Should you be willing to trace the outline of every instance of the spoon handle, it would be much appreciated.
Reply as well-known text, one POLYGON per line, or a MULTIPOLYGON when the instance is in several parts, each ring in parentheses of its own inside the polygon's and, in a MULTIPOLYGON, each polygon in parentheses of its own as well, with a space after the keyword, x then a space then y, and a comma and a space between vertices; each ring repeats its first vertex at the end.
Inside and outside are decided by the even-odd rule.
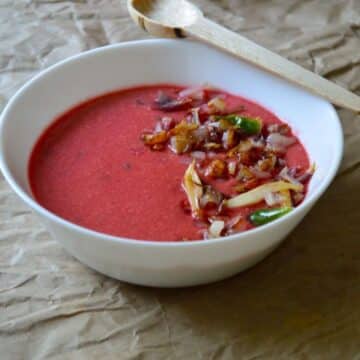
POLYGON ((328 80, 276 54, 237 34, 203 17, 199 17, 197 22, 189 26, 184 28, 186 34, 205 42, 209 43, 223 50, 283 78, 301 86, 311 92, 322 97, 336 105, 360 112, 360 97, 328 80))

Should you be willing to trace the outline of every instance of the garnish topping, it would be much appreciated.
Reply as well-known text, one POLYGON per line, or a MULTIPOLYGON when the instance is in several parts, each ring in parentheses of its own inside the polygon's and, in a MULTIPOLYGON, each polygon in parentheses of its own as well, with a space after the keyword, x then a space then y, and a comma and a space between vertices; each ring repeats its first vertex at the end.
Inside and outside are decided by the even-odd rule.
POLYGON ((278 123, 267 124, 259 117, 248 114, 245 107, 231 108, 227 103, 225 94, 209 87, 195 87, 180 91, 177 95, 169 95, 165 92, 160 92, 154 102, 153 108, 167 113, 158 120, 153 131, 142 134, 142 142, 153 151, 163 151, 167 149, 191 162, 186 169, 182 182, 182 186, 186 196, 183 207, 203 229, 204 238, 210 239, 228 235, 246 230, 252 227, 266 224, 285 215, 302 202, 305 196, 306 187, 315 171, 314 164, 308 169, 289 166, 286 157, 287 150, 299 141, 293 136, 289 125, 278 123))

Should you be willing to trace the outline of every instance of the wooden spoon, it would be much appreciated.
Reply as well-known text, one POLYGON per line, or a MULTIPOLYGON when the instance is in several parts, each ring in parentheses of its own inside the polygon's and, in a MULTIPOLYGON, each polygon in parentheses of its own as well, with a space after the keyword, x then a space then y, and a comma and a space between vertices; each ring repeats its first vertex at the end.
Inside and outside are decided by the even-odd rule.
POLYGON ((316 74, 301 67, 243 37, 205 18, 198 8, 186 0, 128 0, 128 9, 134 21, 151 34, 160 37, 185 37, 190 36, 211 44, 270 72, 303 87, 309 91, 339 106, 360 112, 360 97, 329 81, 316 74))

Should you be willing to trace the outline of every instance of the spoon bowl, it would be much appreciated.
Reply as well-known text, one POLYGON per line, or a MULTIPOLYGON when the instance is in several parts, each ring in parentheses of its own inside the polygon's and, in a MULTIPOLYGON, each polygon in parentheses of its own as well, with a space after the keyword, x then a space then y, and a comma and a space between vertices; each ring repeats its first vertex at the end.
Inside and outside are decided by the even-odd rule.
POLYGON ((199 8, 185 0, 128 0, 128 10, 134 21, 140 25, 144 30, 156 36, 173 38, 176 37, 186 37, 182 29, 187 27, 196 23, 200 17, 204 17, 199 8))

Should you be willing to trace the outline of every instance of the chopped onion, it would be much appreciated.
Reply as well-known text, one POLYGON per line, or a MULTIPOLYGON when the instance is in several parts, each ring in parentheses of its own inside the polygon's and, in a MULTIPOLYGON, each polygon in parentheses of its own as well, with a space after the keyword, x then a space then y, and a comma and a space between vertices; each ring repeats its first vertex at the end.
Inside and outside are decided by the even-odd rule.
POLYGON ((241 140, 237 146, 228 151, 227 155, 230 157, 235 155, 239 153, 242 153, 250 151, 253 146, 252 141, 249 139, 245 139, 247 140, 241 140))
POLYGON ((302 175, 301 175, 295 179, 300 183, 304 183, 310 179, 313 175, 315 171, 315 164, 312 164, 308 170, 302 175))
POLYGON ((206 143, 202 146, 207 150, 216 150, 221 148, 221 145, 217 143, 213 142, 209 142, 207 143, 206 143))
POLYGON ((286 124, 270 124, 267 128, 268 132, 271 133, 279 133, 282 135, 286 135, 290 133, 290 127, 286 124))
POLYGON ((280 195, 279 197, 278 193, 269 192, 265 194, 264 199, 267 205, 269 206, 273 206, 280 203, 280 195))
POLYGON ((182 154, 190 150, 192 145, 187 136, 182 134, 178 134, 180 135, 172 136, 170 140, 169 146, 172 151, 177 154, 182 154))
POLYGON ((199 112, 199 108, 195 108, 191 110, 192 118, 192 122, 193 122, 198 125, 200 124, 199 112))
POLYGON ((232 129, 230 128, 223 133, 222 139, 223 147, 226 149, 231 149, 236 143, 235 133, 234 129, 232 129))
POLYGON ((196 100, 204 100, 205 94, 204 88, 200 86, 196 87, 193 87, 187 88, 179 92, 178 96, 180 97, 178 98, 190 98, 196 100))
POLYGON ((163 127, 161 122, 157 122, 154 128, 155 133, 157 133, 163 130, 163 127))
POLYGON ((206 153, 202 151, 194 151, 191 153, 191 157, 198 160, 205 160, 206 157, 206 153))
POLYGON ((170 135, 187 134, 197 129, 198 129, 199 126, 196 124, 192 123, 188 123, 184 120, 179 123, 172 129, 170 131, 170 135))
POLYGON ((256 167, 251 167, 250 170, 256 177, 256 178, 261 179, 266 179, 271 177, 271 173, 267 172, 268 171, 263 171, 256 167))
POLYGON ((203 142, 207 140, 209 136, 209 132, 207 127, 205 126, 200 126, 192 132, 192 135, 198 144, 203 142))
POLYGON ((231 161, 228 161, 227 167, 228 173, 229 175, 234 176, 236 174, 237 166, 237 162, 233 160, 229 160, 231 161))
POLYGON ((281 203, 282 207, 292 208, 293 207, 291 197, 290 191, 288 190, 284 190, 277 193, 270 192, 265 194, 264 200, 268 206, 273 206, 281 203))
POLYGON ((269 172, 271 172, 274 168, 275 166, 277 161, 277 157, 273 154, 267 154, 265 158, 259 160, 256 165, 256 168, 262 171, 269 172))
POLYGON ((190 98, 189 98, 172 99, 165 94, 161 93, 159 96, 156 100, 154 106, 155 109, 159 109, 165 111, 172 112, 170 111, 186 110, 190 108, 193 102, 194 101, 190 98))
POLYGON ((243 216, 241 215, 237 215, 233 217, 229 219, 229 220, 226 224, 226 229, 229 230, 231 229, 239 223, 243 218, 243 216))
POLYGON ((293 184, 297 185, 301 185, 301 182, 296 179, 290 172, 292 170, 285 166, 280 172, 278 176, 279 178, 287 181, 293 184))
POLYGON ((223 98, 219 96, 217 96, 209 101, 208 104, 209 109, 210 107, 210 113, 217 113, 222 112, 225 110, 226 106, 226 104, 223 98))
POLYGON ((285 136, 278 133, 271 133, 267 138, 267 143, 270 147, 272 149, 276 151, 282 151, 286 150, 286 148, 292 145, 297 142, 296 138, 292 137, 285 136))
POLYGON ((207 153, 207 157, 210 159, 213 159, 217 157, 217 153, 212 151, 210 151, 207 153))
POLYGON ((264 200, 266 194, 270 192, 278 192, 283 190, 287 190, 302 191, 304 186, 290 183, 283 181, 278 181, 276 182, 267 183, 257 187, 254 189, 234 197, 228 200, 226 200, 225 205, 229 208, 233 208, 245 206, 252 205, 264 200))
POLYGON ((173 99, 169 96, 163 91, 159 91, 156 100, 155 98, 155 103, 160 106, 169 102, 173 99))
POLYGON ((293 194, 292 195, 292 200, 295 206, 299 205, 303 200, 305 198, 305 194, 303 193, 298 192, 293 194))
POLYGON ((221 232, 222 232, 225 226, 225 222, 221 220, 213 220, 211 224, 208 231, 209 233, 209 237, 212 238, 216 238, 221 236, 221 232))
POLYGON ((199 203, 201 197, 203 193, 203 189, 201 181, 196 171, 195 166, 195 160, 189 166, 186 171, 184 175, 183 182, 183 187, 188 199, 189 203, 191 207, 193 217, 198 218, 200 214, 199 213, 200 208, 199 203))
POLYGON ((219 143, 220 147, 221 139, 221 135, 222 137, 221 131, 219 131, 219 129, 210 125, 207 125, 208 133, 209 135, 207 140, 210 142, 219 143))
POLYGON ((265 142, 262 136, 260 137, 255 138, 253 137, 249 139, 251 142, 253 147, 260 149, 263 149, 265 146, 265 142))
POLYGON ((205 171, 205 175, 206 177, 219 178, 223 177, 226 173, 227 169, 227 165, 226 162, 220 159, 215 159, 210 162, 210 164, 206 167, 205 171))
POLYGON ((161 118, 161 125, 163 130, 168 131, 173 128, 176 124, 175 120, 173 118, 166 116, 165 116, 161 118))
POLYGON ((244 165, 240 165, 239 168, 238 174, 237 175, 237 179, 242 182, 247 181, 254 178, 254 174, 253 173, 248 167, 244 165))
POLYGON ((237 192, 238 193, 244 193, 251 190, 255 188, 259 185, 259 180, 255 178, 251 178, 251 179, 241 182, 234 186, 233 185, 233 190, 237 192))
POLYGON ((210 128, 218 128, 218 129, 220 128, 221 130, 225 130, 222 128, 221 127, 220 121, 210 121, 210 120, 206 122, 207 126, 210 128))

